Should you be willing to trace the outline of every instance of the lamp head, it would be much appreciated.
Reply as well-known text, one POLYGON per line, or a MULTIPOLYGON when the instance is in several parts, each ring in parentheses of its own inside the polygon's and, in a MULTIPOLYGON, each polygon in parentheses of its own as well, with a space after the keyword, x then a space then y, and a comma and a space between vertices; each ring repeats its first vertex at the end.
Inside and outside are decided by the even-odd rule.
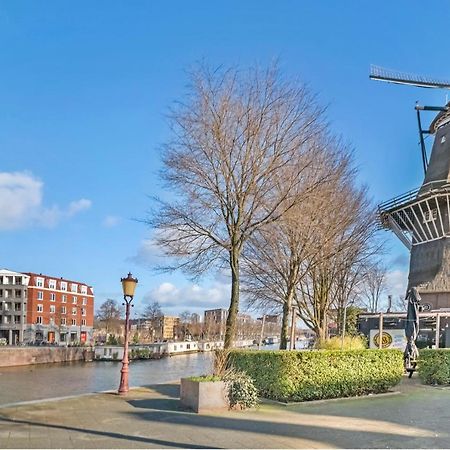
POLYGON ((136 286, 138 282, 138 278, 133 278, 131 272, 129 272, 128 276, 125 278, 121 278, 123 293, 124 297, 134 297, 134 294, 136 286))

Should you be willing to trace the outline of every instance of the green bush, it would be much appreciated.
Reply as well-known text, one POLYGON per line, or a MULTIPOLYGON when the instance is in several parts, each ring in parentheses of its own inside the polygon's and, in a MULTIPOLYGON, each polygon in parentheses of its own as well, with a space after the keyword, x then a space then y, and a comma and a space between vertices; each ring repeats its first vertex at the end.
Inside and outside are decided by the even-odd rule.
POLYGON ((426 384, 450 384, 450 349, 424 349, 420 351, 418 365, 419 378, 426 384))
POLYGON ((344 336, 344 341, 340 336, 336 336, 331 338, 324 341, 320 341, 319 346, 320 349, 329 350, 362 350, 367 348, 367 342, 365 338, 360 336, 344 336))
POLYGON ((399 383, 403 374, 403 356, 400 350, 385 349, 387 350, 362 350, 340 351, 321 350, 315 351, 260 351, 238 350, 231 352, 229 362, 230 366, 246 373, 253 379, 260 396, 281 401, 299 401, 354 396, 372 393, 384 392, 399 383))
POLYGON ((238 406, 242 409, 252 408, 258 405, 259 401, 258 395, 258 391, 251 377, 244 372, 232 370, 226 374, 224 378, 228 391, 228 399, 231 408, 238 406))

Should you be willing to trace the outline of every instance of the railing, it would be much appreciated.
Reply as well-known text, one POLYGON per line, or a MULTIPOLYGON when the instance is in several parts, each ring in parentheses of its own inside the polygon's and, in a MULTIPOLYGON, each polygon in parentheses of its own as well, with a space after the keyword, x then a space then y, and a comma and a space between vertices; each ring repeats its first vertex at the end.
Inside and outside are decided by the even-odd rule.
POLYGON ((446 192, 450 191, 450 185, 447 180, 436 180, 422 185, 421 187, 411 190, 405 193, 386 201, 379 204, 378 209, 379 213, 383 213, 400 206, 426 194, 427 194, 436 189, 446 192), (423 189, 425 191, 419 194, 423 189))
POLYGON ((380 213, 387 211, 395 207, 400 206, 403 204, 413 200, 416 198, 420 188, 415 188, 417 189, 412 190, 393 198, 378 205, 378 209, 380 213))

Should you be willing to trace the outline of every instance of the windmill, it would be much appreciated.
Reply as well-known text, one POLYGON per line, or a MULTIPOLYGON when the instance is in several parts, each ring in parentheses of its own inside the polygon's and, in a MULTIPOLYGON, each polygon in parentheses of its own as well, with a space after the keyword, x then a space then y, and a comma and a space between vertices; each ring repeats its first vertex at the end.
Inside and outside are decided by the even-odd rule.
MULTIPOLYGON (((383 203, 378 206, 381 222, 384 228, 392 230, 401 241, 411 252, 408 289, 417 286, 424 305, 427 309, 450 308, 450 102, 443 106, 416 106, 421 151, 424 174, 424 180, 420 188, 408 192, 383 203), (425 111, 437 112, 428 129, 423 128, 420 114, 425 111), (425 135, 435 136, 429 160, 427 154, 424 138, 425 135)), ((377 66, 371 66, 370 79, 425 88, 450 89, 450 82, 388 70, 377 66)))

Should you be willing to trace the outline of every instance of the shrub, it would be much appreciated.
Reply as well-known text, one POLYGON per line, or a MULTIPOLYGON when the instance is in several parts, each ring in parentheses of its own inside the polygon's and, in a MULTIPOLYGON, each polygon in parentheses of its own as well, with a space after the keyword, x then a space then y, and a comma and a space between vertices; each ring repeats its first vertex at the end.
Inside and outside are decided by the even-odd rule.
POLYGON ((324 341, 319 341, 319 348, 326 350, 362 350, 367 348, 367 342, 365 338, 360 336, 345 336, 343 342, 341 336, 336 336, 331 338, 324 341))
POLYGON ((450 349, 424 349, 420 351, 418 365, 419 378, 426 384, 450 384, 450 349))
POLYGON ((227 370, 229 357, 231 351, 227 349, 214 349, 213 368, 213 375, 222 378, 225 376, 227 370))
POLYGON ((242 409, 252 408, 258 405, 259 401, 258 396, 258 391, 251 377, 245 373, 240 371, 232 370, 225 375, 224 380, 226 383, 228 391, 228 399, 231 408, 238 406, 242 409))
POLYGON ((118 345, 119 341, 117 337, 113 334, 109 334, 106 343, 106 345, 118 345))
POLYGON ((317 351, 263 351, 235 350, 230 355, 230 365, 237 370, 244 371, 253 379, 259 395, 271 399, 283 401, 299 401, 354 396, 372 393, 384 392, 399 382, 403 374, 403 356, 401 350, 362 350, 340 351, 321 350, 317 351))

